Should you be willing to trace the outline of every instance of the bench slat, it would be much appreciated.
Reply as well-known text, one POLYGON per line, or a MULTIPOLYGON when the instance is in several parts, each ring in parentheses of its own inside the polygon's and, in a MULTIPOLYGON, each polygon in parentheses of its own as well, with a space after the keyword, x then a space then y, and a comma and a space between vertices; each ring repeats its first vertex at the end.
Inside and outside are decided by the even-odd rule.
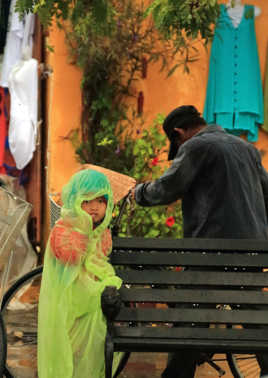
POLYGON ((246 272, 242 273, 228 272, 211 272, 189 271, 183 271, 179 272, 158 270, 141 270, 137 272, 136 270, 130 270, 116 269, 116 273, 121 277, 125 284, 138 284, 145 285, 156 284, 179 285, 209 286, 213 285, 222 286, 241 286, 264 287, 268 287, 268 273, 254 273, 246 272))
POLYGON ((115 237, 113 240, 113 249, 117 250, 121 248, 125 250, 138 250, 143 251, 147 249, 158 251, 159 250, 178 250, 188 251, 186 250, 194 251, 198 250, 209 251, 244 251, 248 252, 250 251, 254 252, 261 251, 267 253, 268 247, 268 240, 244 239, 213 239, 191 238, 178 239, 164 238, 159 239, 138 237, 136 238, 123 238, 115 237))
POLYGON ((166 308, 168 309, 150 308, 122 308, 116 317, 116 321, 151 322, 162 322, 166 323, 173 322, 206 323, 250 324, 261 324, 268 325, 268 311, 258 310, 228 310, 206 309, 174 309, 166 308))
POLYGON ((233 290, 203 290, 193 289, 195 290, 187 289, 156 289, 152 290, 147 288, 134 289, 120 288, 121 299, 126 302, 142 302, 165 303, 189 303, 194 304, 198 303, 217 304, 256 304, 268 305, 268 292, 259 291, 233 290))
POLYGON ((138 251, 114 251, 110 258, 112 265, 125 265, 132 266, 130 265, 140 266, 144 265, 175 266, 206 266, 210 267, 212 266, 225 267, 268 267, 268 253, 264 254, 258 253, 259 254, 236 253, 224 253, 218 254, 213 252, 207 253, 194 252, 188 253, 161 251, 163 252, 149 251, 142 252, 138 251))
POLYGON ((197 339, 220 340, 227 340, 256 341, 261 340, 268 341, 268 329, 242 329, 214 328, 212 329, 192 327, 174 327, 170 328, 166 327, 128 327, 120 326, 122 327, 114 326, 114 337, 118 338, 120 337, 124 338, 125 337, 132 338, 130 337, 143 338, 151 338, 155 339, 159 338, 170 339, 197 339))
POLYGON ((190 339, 156 339, 150 338, 146 339, 138 338, 140 339, 132 338, 113 338, 114 346, 114 351, 144 352, 171 352, 178 351, 181 349, 195 349, 205 351, 210 351, 214 353, 222 353, 226 352, 239 353, 255 353, 259 351, 268 351, 268 341, 252 341, 249 343, 248 341, 242 342, 239 340, 214 340, 216 341, 206 339, 202 340, 190 339))

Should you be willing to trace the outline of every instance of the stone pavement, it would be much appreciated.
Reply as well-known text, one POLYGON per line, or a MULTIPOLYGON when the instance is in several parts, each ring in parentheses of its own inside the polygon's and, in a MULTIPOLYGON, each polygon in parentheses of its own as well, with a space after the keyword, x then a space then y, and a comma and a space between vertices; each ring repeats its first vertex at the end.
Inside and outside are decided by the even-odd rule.
MULTIPOLYGON (((132 353, 127 365, 120 375, 120 378, 161 378, 161 373, 165 367, 167 355, 158 353, 132 353)), ((28 350, 24 349, 24 358, 19 352, 19 356, 14 353, 13 355, 9 354, 9 365, 15 378, 37 378, 36 369, 36 360, 32 359, 33 355, 29 347, 28 350)), ((195 378, 218 378, 219 376, 216 371, 207 364, 203 364, 197 368, 195 378)), ((219 364, 227 371, 223 378, 231 378, 233 377, 228 368, 225 362, 219 364)))
MULTIPOLYGON (((120 375, 120 378, 160 378, 163 370, 166 364, 167 354, 161 353, 132 353, 126 367, 120 375)), ((19 341, 18 341, 9 355, 9 366, 15 378, 37 378, 36 367, 36 362, 35 345, 22 346, 19 341)), ((206 363, 197 367, 195 378, 218 378, 219 376, 215 369, 214 369, 206 363)), ((226 362, 224 355, 216 355, 215 358, 221 360, 220 362, 216 361, 218 365, 226 371, 224 378, 231 378, 233 377, 226 362)), ((258 374, 249 371, 245 378, 259 378, 258 374)))
MULTIPOLYGON (((163 353, 132 353, 129 360, 127 365, 121 374, 119 378, 161 378, 161 374, 166 365, 167 355, 163 353)), ((195 378, 218 378, 219 376, 216 370, 206 363, 205 363, 197 367, 195 375, 195 378)), ((243 376, 245 378, 259 378, 259 373, 258 368, 255 361, 246 359, 241 363, 244 364, 244 368, 243 372, 245 372, 243 376)), ((225 359, 225 355, 216 355, 212 358, 216 363, 218 365, 225 371, 224 378, 234 378, 225 359)))
MULTIPOLYGON (((167 354, 161 353, 132 353, 126 367, 121 374, 119 378, 160 378, 162 372, 165 367, 167 358, 167 354)), ((206 363, 197 368, 195 378, 218 378, 219 376, 215 369, 211 367, 206 363)), ((226 372, 223 378, 232 378, 233 376, 230 371, 226 362, 224 360, 223 362, 219 362, 219 364, 226 372)), ((224 356, 216 356, 220 359, 224 359, 224 356)))

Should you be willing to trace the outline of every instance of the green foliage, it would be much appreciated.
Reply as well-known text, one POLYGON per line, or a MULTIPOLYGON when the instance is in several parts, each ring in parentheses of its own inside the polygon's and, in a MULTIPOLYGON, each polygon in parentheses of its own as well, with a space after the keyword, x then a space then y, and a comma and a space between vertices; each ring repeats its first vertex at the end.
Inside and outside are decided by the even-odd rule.
MULTIPOLYGON (((206 46, 208 42, 212 40, 214 27, 215 24, 219 15, 219 5, 217 0, 153 0, 146 10, 145 17, 152 16, 156 27, 165 40, 171 41, 173 47, 181 56, 181 62, 184 66, 185 72, 189 73, 189 63, 196 61, 199 55, 198 50, 195 46, 196 41, 200 41, 206 46)), ((178 67, 178 63, 176 63, 173 68, 168 74, 172 74, 178 67)))
POLYGON ((70 1, 60 0, 61 1, 47 0, 17 0, 16 5, 16 9, 21 15, 25 12, 33 12, 37 13, 40 19, 44 26, 47 26, 51 24, 52 19, 54 16, 58 19, 68 19, 69 9, 71 3, 70 1))
POLYGON ((40 0, 17 0, 16 5, 16 9, 21 15, 25 12, 34 12, 38 14, 40 20, 45 27, 50 26, 54 17, 58 20, 68 20, 74 14, 81 12, 83 12, 85 8, 91 9, 93 17, 96 21, 101 23, 105 23, 108 12, 109 2, 106 0, 40 0))
MULTIPOLYGON (((123 127, 124 135, 116 133, 114 139, 106 137, 100 138, 99 147, 100 155, 96 154, 94 163, 134 177, 138 183, 156 179, 169 167, 166 158, 166 144, 167 140, 161 129, 164 120, 164 116, 159 114, 148 129, 143 129, 143 119, 139 117, 139 123, 135 120, 127 129, 123 127)), ((127 206, 121 219, 119 232, 119 236, 124 237, 138 236, 159 238, 162 237, 181 238, 183 234, 183 229, 181 207, 181 201, 177 202, 169 206, 141 207, 131 202, 127 206)), ((78 141, 77 129, 70 134, 70 139, 80 158, 81 163, 86 163, 87 159, 83 156, 79 150, 81 144, 77 149, 78 141)), ((116 206, 114 213, 114 222, 116 221, 122 202, 116 206)), ((114 131, 111 126, 107 126, 107 135, 112 135, 114 131)))
MULTIPOLYGON (((144 61, 149 62, 161 61, 162 69, 169 69, 168 61, 175 61, 176 52, 167 40, 162 40, 163 44, 159 44, 160 38, 155 31, 153 20, 144 19, 145 8, 142 2, 135 2, 131 0, 111 1, 106 1, 107 5, 105 11, 106 23, 98 22, 92 6, 86 5, 81 0, 76 2, 70 18, 72 27, 65 30, 70 52, 83 72, 82 88, 84 109, 81 122, 83 133, 82 143, 77 152, 82 161, 86 158, 87 162, 101 163, 110 168, 114 168, 118 170, 124 169, 125 162, 120 161, 112 162, 111 157, 120 143, 120 138, 130 126, 132 121, 137 115, 134 110, 128 108, 127 99, 134 97, 133 84, 140 79, 144 68, 144 61)), ((175 67, 171 67, 172 73, 175 67)))
MULTIPOLYGON (((123 237, 135 237, 135 236, 147 238, 172 238, 177 239, 183 236, 182 224, 181 207, 179 202, 178 204, 174 204, 172 208, 160 206, 149 208, 129 205, 125 211, 121 221, 121 227, 118 236, 123 237), (173 220, 174 224, 170 226, 166 225, 169 219, 173 220)), ((115 212, 115 216, 118 215, 118 208, 115 212)))
MULTIPOLYGON (((122 146, 121 159, 126 161, 126 156, 132 156, 132 166, 124 172, 136 178, 138 183, 148 180, 155 180, 162 174, 167 167, 165 151, 166 139, 161 130, 161 128, 164 118, 162 115, 158 115, 148 130, 144 130, 139 133, 139 129, 134 130, 138 136, 137 140, 132 139, 132 141, 128 140, 128 144, 122 146), (164 161, 162 157, 164 153, 164 161)), ((138 236, 158 238, 162 237, 181 238, 183 233, 181 206, 180 200, 170 206, 141 207, 132 203, 128 205, 122 218, 119 236, 123 237, 138 236)), ((120 203, 115 210, 115 220, 119 213, 120 203)))
POLYGON ((207 41, 214 35, 211 28, 213 24, 215 24, 219 14, 219 5, 217 0, 154 0, 150 6, 146 9, 145 16, 152 14, 157 28, 164 34, 167 39, 174 38, 177 43, 183 46, 187 45, 187 38, 196 39, 200 33, 201 37, 207 41))

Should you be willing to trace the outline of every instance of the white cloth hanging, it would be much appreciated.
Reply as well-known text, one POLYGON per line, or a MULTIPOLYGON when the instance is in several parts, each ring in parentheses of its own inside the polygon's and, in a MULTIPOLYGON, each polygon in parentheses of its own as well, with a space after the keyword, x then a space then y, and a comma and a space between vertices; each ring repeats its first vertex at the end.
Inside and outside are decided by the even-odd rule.
POLYGON ((11 103, 10 110, 10 119, 8 141, 9 139, 9 147, 18 169, 23 169, 30 161, 36 148, 38 109, 38 61, 35 59, 28 59, 26 60, 21 60, 18 64, 13 67, 9 77, 9 87, 11 103))
MULTIPOLYGON (((231 20, 234 27, 237 28, 239 25, 242 19, 244 11, 244 6, 241 1, 242 0, 234 0, 236 1, 230 0, 227 4, 227 12, 231 20)), ((254 16, 256 17, 260 15, 261 11, 260 7, 254 6, 254 16)))
POLYGON ((0 81, 0 86, 4 87, 8 87, 8 83, 9 75, 12 69, 16 63, 20 61, 22 54, 23 49, 27 46, 31 52, 32 56, 33 38, 34 29, 35 21, 35 15, 31 13, 26 14, 23 19, 20 19, 19 14, 15 10, 16 0, 12 0, 10 10, 8 28, 6 43, 4 50, 3 62, 2 67, 0 81))

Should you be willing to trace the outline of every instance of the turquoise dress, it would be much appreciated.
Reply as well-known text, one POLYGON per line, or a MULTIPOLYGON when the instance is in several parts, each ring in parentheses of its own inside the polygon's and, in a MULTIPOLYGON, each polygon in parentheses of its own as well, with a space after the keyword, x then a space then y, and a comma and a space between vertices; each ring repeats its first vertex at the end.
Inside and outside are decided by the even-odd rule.
POLYGON ((220 4, 220 15, 215 29, 215 33, 211 49, 209 73, 206 97, 203 116, 209 124, 218 124, 231 133, 236 135, 247 134, 248 141, 253 142, 257 141, 258 137, 258 126, 263 123, 263 93, 258 52, 255 30, 254 6, 245 4, 242 18, 238 27, 234 26, 228 14, 226 4, 220 4))

